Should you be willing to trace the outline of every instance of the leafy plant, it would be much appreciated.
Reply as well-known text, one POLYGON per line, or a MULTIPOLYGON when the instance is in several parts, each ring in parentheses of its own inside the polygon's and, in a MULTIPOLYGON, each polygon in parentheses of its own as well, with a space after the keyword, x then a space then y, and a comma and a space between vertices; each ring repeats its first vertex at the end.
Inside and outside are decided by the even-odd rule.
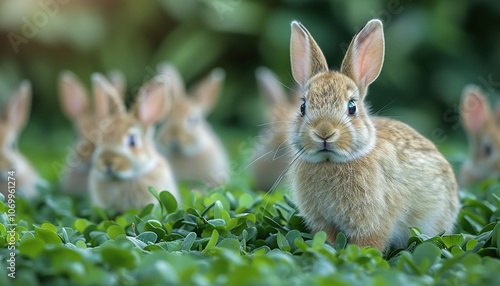
POLYGON ((171 194, 150 189, 158 199, 158 204, 117 214, 112 211, 88 207, 87 201, 48 192, 31 202, 21 198, 17 200, 15 232, 6 232, 10 229, 7 204, 0 202, 0 254, 1 258, 0 281, 2 285, 12 284, 91 285, 185 284, 202 285, 230 285, 235 284, 276 285, 331 284, 350 285, 369 284, 374 285, 493 284, 500 278, 500 233, 499 212, 500 204, 495 183, 482 185, 462 197, 463 207, 458 220, 459 233, 427 237, 414 227, 406 249, 394 250, 385 254, 376 249, 348 244, 345 235, 340 232, 333 246, 326 241, 326 234, 321 232, 311 235, 293 203, 282 189, 270 194, 254 194, 245 186, 230 185, 224 188, 194 192, 182 187, 186 204, 179 206, 171 194), (8 257, 15 252, 15 279, 8 277, 8 257), (15 241, 15 250, 9 250, 10 234, 15 241))

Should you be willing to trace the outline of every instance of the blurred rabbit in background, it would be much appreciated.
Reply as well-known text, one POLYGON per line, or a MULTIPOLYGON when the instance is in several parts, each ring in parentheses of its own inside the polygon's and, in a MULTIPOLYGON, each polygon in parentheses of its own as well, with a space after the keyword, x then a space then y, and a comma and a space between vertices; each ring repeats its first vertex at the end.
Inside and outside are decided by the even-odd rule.
POLYGON ((462 188, 489 178, 500 178, 500 107, 499 103, 493 111, 486 97, 478 86, 472 85, 468 85, 463 89, 462 96, 462 106, 460 111, 463 125, 468 136, 469 148, 469 158, 463 165, 459 177, 459 182, 462 188))
POLYGON ((169 64, 159 66, 159 72, 168 84, 167 90, 172 98, 173 102, 165 120, 159 128, 156 139, 159 150, 168 160, 172 165, 177 181, 188 180, 194 180, 214 186, 226 183, 229 179, 229 163, 226 151, 220 139, 212 129, 206 118, 212 110, 216 103, 226 75, 223 70, 219 68, 214 69, 204 79, 197 83, 187 93, 183 79, 175 67, 169 64))
POLYGON ((147 188, 152 187, 159 192, 168 191, 179 201, 181 199, 169 164, 157 151, 154 144, 154 125, 165 115, 165 110, 170 103, 165 93, 165 84, 159 78, 155 78, 141 87, 136 102, 128 113, 116 89, 101 74, 94 74, 93 78, 96 113, 99 123, 106 126, 106 130, 96 143, 95 151, 92 157, 92 163, 89 180, 91 200, 93 205, 108 208, 113 208, 119 212, 123 212, 129 208, 141 208, 149 204, 158 202, 147 188))
POLYGON ((0 153, 1 191, 5 196, 9 193, 22 193, 27 197, 34 197, 37 193, 37 184, 42 183, 42 181, 29 161, 20 152, 17 147, 17 142, 21 131, 27 123, 29 118, 31 105, 31 85, 29 81, 24 80, 17 91, 6 103, 2 108, 0 123, 0 141, 2 148, 0 153), (12 188, 17 192, 14 192, 12 188))
POLYGON ((300 105, 300 99, 298 91, 292 91, 288 96, 284 87, 273 72, 263 66, 256 70, 256 77, 260 91, 266 102, 266 116, 267 122, 266 127, 261 130, 256 143, 251 165, 250 165, 257 189, 268 191, 282 179, 279 177, 284 175, 285 169, 289 162, 287 136, 289 125, 300 105))
MULTIPOLYGON (((89 96, 87 90, 75 74, 69 71, 63 71, 59 77, 59 93, 61 106, 64 114, 71 121, 77 136, 77 139, 72 147, 66 157, 65 168, 60 175, 60 178, 63 191, 75 194, 82 194, 88 192, 88 178, 90 170, 90 159, 94 151, 96 142, 102 136, 103 128, 99 126, 95 113, 91 105, 89 96)), ((112 71, 108 77, 120 96, 124 97, 126 86, 126 81, 124 75, 118 71, 112 71)))

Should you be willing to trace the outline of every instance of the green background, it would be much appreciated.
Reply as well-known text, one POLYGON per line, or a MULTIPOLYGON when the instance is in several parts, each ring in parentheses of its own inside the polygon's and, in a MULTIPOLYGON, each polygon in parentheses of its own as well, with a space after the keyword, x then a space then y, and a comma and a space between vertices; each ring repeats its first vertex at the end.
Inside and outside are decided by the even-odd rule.
POLYGON ((241 146, 250 146, 264 120, 264 104, 258 92, 254 74, 256 67, 263 65, 275 71, 284 85, 293 86, 289 61, 290 22, 295 19, 301 21, 309 30, 323 50, 331 69, 339 67, 346 47, 354 34, 371 18, 378 17, 383 21, 386 41, 386 58, 380 78, 370 87, 369 99, 373 112, 406 122, 434 141, 457 168, 466 155, 466 138, 456 113, 463 86, 470 83, 478 84, 494 101, 496 89, 500 84, 498 65, 500 58, 500 1, 359 1, 319 1, 221 0, 97 1, 62 0, 55 1, 1 1, 0 6, 0 93, 2 100, 10 96, 22 79, 28 79, 33 83, 34 95, 31 120, 20 141, 20 148, 34 163, 43 176, 52 181, 57 178, 51 163, 62 161, 73 139, 70 123, 61 113, 57 91, 57 76, 64 68, 74 71, 89 88, 91 73, 121 69, 128 79, 127 97, 133 98, 139 86, 152 77, 157 64, 168 60, 177 66, 187 82, 191 83, 202 77, 215 67, 226 69, 226 83, 218 105, 209 119, 221 133, 236 162, 242 157, 241 146), (10 40, 14 34, 25 37, 26 41, 14 47, 10 40), (58 3, 57 7, 44 5, 44 3, 58 3))

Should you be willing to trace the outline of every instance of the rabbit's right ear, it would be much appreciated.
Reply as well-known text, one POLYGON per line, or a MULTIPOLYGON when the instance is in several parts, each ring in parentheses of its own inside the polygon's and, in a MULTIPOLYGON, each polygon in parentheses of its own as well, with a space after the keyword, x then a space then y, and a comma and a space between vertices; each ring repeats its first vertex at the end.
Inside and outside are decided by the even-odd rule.
POLYGON ((20 131, 24 127, 28 120, 30 111, 31 103, 31 83, 26 80, 22 82, 20 87, 14 96, 7 102, 5 113, 6 119, 9 125, 13 127, 16 131, 20 131))
POLYGON ((98 118, 104 118, 112 114, 125 114, 126 110, 125 106, 120 96, 116 90, 112 85, 102 74, 98 73, 94 73, 92 76, 93 89, 95 100, 95 106, 96 114, 98 118))
POLYGON ((186 93, 185 84, 182 77, 176 68, 172 64, 168 63, 164 63, 159 65, 157 69, 159 74, 169 90, 170 90, 173 97, 180 97, 185 96, 186 93))
POLYGON ((285 90, 274 73, 267 68, 263 67, 259 67, 256 71, 256 76, 260 91, 264 96, 268 103, 268 104, 272 106, 283 105, 283 103, 287 101, 285 90))
POLYGON ((469 85, 464 88, 462 95, 462 104, 460 112, 463 124, 465 129, 470 133, 478 133, 481 129, 485 123, 487 119, 491 116, 490 112, 490 108, 488 103, 480 88, 474 85, 469 85))
POLYGON ((325 58, 321 50, 305 27, 297 21, 292 21, 291 26, 291 44, 290 48, 291 52, 291 64, 293 77, 297 83, 304 87, 309 79, 313 76, 319 73, 328 71, 328 66, 325 58))
POLYGON ((115 88, 120 96, 123 98, 125 97, 126 89, 126 80, 125 76, 121 71, 117 70, 112 70, 112 71, 108 73, 108 77, 111 83, 115 88))
POLYGON ((62 109, 66 116, 71 119, 75 119, 85 113, 88 113, 90 110, 88 95, 83 85, 76 76, 75 74, 69 71, 63 71, 59 77, 59 93, 62 109))
POLYGON ((134 116, 147 126, 152 125, 164 118, 169 106, 171 97, 167 96, 166 87, 163 77, 157 76, 148 83, 141 87, 137 101, 134 106, 133 109, 134 116))

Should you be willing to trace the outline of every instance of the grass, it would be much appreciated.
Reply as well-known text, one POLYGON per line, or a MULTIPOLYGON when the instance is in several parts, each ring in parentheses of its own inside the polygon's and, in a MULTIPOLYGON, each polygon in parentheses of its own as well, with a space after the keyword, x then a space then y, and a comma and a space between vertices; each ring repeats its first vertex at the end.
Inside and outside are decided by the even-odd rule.
POLYGON ((118 216, 110 210, 91 207, 86 199, 73 198, 46 190, 37 199, 30 201, 18 198, 16 208, 17 225, 14 233, 8 234, 9 229, 6 203, 0 203, 0 265, 0 284, 35 285, 143 285, 147 283, 155 285, 303 285, 307 283, 322 285, 495 285, 500 277, 500 222, 500 182, 490 181, 479 185, 461 198, 463 206, 459 216, 456 234, 427 237, 414 228, 407 248, 393 251, 385 255, 370 247, 362 248, 347 244, 345 236, 339 235, 334 245, 325 242, 326 236, 323 231, 312 236, 283 188, 271 194, 255 193, 240 181, 223 188, 191 192, 185 187, 181 188, 184 204, 180 207, 170 194, 164 192, 158 197, 159 205, 149 205, 143 209, 132 209, 118 216), (9 235, 13 235, 15 241, 15 279, 8 277, 7 260, 10 256, 9 235))

